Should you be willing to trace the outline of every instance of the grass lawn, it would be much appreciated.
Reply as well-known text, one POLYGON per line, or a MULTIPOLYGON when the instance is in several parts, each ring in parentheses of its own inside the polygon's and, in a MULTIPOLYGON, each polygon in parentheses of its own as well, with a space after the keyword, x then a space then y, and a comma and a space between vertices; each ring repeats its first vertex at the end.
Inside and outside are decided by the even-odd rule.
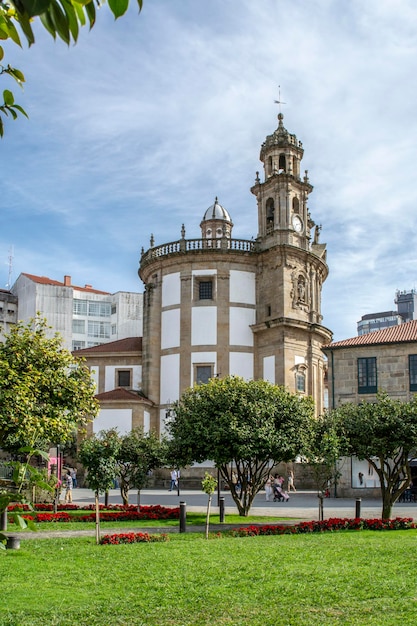
MULTIPOLYGON (((100 523, 102 534, 109 532, 113 529, 124 528, 148 528, 179 527, 179 519, 174 520, 146 520, 103 522, 102 519, 100 523)), ((39 531, 58 531, 63 532, 73 530, 95 530, 95 522, 80 522, 74 521, 69 523, 63 522, 39 522, 35 524, 39 531)), ((225 523, 230 524, 240 524, 243 526, 248 526, 252 523, 279 523, 280 521, 293 519, 294 518, 271 516, 255 516, 243 517, 236 514, 228 514, 225 519, 225 523)), ((206 521, 206 513, 187 513, 187 526, 193 526, 197 525, 204 526, 206 521)), ((31 529, 21 530, 13 523, 8 523, 8 532, 13 534, 17 533, 30 531, 31 529)), ((210 524, 216 524, 221 523, 218 513, 210 516, 210 524)), ((75 521, 79 515, 85 515, 85 511, 76 511, 71 513, 75 521)), ((293 520, 296 522, 300 520, 293 520)))
POLYGON ((0 554, 0 626, 7 626, 254 626, 330 626, 334 625, 367 626, 414 626, 417 622, 417 584, 414 569, 414 556, 417 546, 417 530, 402 531, 348 531, 332 533, 238 538, 225 537, 206 540, 199 534, 173 534, 167 543, 140 544, 113 546, 96 546, 92 538, 36 540, 22 541, 20 550, 10 550, 0 554))

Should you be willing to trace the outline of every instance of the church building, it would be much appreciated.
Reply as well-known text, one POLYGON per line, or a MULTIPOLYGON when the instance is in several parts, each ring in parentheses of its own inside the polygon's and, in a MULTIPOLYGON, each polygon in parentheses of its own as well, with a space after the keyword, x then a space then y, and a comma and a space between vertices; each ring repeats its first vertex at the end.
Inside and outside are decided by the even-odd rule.
POLYGON ((186 388, 215 376, 239 375, 246 379, 263 379, 313 397, 318 415, 323 411, 324 385, 324 366, 322 346, 331 343, 332 332, 322 325, 321 302, 322 285, 327 277, 326 245, 320 242, 320 226, 314 223, 308 207, 308 197, 312 190, 307 171, 301 176, 302 143, 284 127, 283 116, 280 112, 277 129, 262 143, 260 154, 263 171, 257 174, 251 190, 257 200, 258 232, 255 238, 248 240, 234 238, 232 215, 217 199, 202 215, 200 239, 187 239, 184 225, 179 240, 155 246, 152 235, 149 250, 142 250, 138 275, 144 283, 142 360, 142 395, 147 399, 146 412, 151 428, 163 433, 171 404, 178 399, 186 388))

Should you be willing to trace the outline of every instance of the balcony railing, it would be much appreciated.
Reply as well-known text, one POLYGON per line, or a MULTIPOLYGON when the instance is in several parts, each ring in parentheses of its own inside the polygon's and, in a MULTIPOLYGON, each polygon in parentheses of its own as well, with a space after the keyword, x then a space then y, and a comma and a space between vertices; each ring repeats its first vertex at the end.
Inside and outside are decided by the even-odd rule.
POLYGON ((193 253, 201 251, 223 252, 250 253, 254 252, 255 248, 255 240, 231 239, 223 237, 216 239, 182 239, 178 241, 168 243, 153 247, 142 253, 140 262, 141 266, 150 262, 155 259, 175 254, 193 253))

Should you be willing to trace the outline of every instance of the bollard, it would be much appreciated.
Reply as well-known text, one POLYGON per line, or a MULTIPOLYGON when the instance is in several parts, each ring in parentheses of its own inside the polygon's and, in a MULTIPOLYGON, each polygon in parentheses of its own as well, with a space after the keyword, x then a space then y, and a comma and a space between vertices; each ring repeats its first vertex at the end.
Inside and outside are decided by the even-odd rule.
POLYGON ((356 498, 355 514, 355 518, 360 518, 361 516, 361 498, 359 497, 356 498))
POLYGON ((10 535, 7 538, 6 549, 20 549, 20 538, 16 536, 10 535))
POLYGON ((224 497, 220 497, 219 500, 219 511, 220 523, 224 523, 225 519, 225 499, 224 497))
POLYGON ((7 508, 1 513, 0 520, 0 530, 3 531, 7 531, 7 525, 8 521, 7 512, 7 508))
POLYGON ((186 502, 181 501, 180 504, 180 514, 179 523, 180 521, 179 528, 179 532, 181 533, 185 533, 186 531, 186 502))

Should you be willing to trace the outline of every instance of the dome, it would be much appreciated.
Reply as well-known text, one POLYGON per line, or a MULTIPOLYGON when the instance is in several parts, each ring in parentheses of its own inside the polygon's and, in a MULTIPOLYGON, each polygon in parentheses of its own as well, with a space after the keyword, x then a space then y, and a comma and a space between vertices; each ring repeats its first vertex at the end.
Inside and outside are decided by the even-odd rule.
POLYGON ((217 197, 216 196, 214 204, 207 209, 205 213, 202 221, 215 220, 223 220, 231 223, 231 218, 227 210, 223 206, 219 204, 217 197))

